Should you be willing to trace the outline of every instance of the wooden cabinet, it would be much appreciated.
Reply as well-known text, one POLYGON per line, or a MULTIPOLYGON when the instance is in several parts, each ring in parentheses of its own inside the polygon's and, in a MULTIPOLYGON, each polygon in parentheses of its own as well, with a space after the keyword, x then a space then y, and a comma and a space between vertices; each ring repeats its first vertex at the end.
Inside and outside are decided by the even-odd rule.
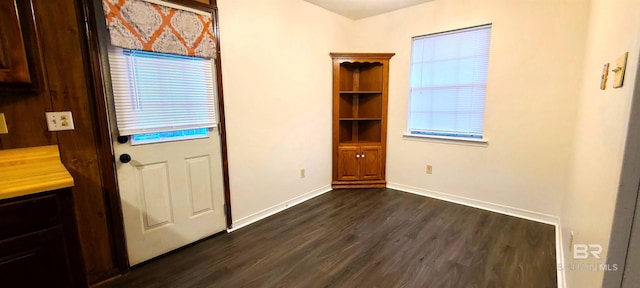
POLYGON ((382 147, 378 145, 376 146, 366 145, 362 146, 346 145, 338 146, 338 181, 345 181, 368 180, 383 180, 382 174, 383 168, 383 162, 381 156, 382 147))
POLYGON ((74 180, 60 161, 59 151, 56 145, 48 146, 0 150, 0 287, 86 287, 87 284, 78 236, 71 188, 74 184, 74 180))
POLYGON ((37 87, 37 68, 35 67, 37 58, 37 48, 34 29, 34 18, 31 12, 30 0, 13 0, 11 1, 0 1, 0 39, 0 88, 27 88, 32 89, 37 87))
POLYGON ((385 177, 386 141, 388 89, 389 60, 395 54, 387 53, 330 53, 333 60, 333 178, 332 187, 337 188, 355 188, 386 187, 385 177))
POLYGON ((83 287, 87 286, 75 224, 70 188, 8 199, 0 200, 0 279, 3 287, 83 287))

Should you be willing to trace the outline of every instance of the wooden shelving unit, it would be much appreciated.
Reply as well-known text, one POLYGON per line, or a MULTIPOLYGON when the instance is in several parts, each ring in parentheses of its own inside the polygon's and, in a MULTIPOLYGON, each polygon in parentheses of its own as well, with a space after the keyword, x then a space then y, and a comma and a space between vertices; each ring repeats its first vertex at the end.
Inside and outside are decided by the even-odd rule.
POLYGON ((333 60, 333 178, 332 187, 337 188, 363 188, 386 187, 385 172, 388 89, 389 61, 394 53, 330 53, 333 60))

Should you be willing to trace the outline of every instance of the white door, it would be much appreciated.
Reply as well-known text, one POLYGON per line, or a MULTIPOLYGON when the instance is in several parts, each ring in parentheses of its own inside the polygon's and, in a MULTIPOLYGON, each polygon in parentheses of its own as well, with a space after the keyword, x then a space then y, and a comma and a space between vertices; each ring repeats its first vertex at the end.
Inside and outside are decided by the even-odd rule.
POLYGON ((116 158, 126 154, 132 159, 126 164, 117 159, 117 173, 125 226, 126 239, 130 264, 134 265, 226 229, 225 221, 221 154, 220 143, 217 128, 212 128, 207 138, 160 143, 137 145, 131 145, 131 140, 124 144, 114 143, 116 158))
MULTIPOLYGON (((116 136, 113 143, 130 265, 134 265, 216 233, 225 230, 226 226, 220 134, 217 129, 215 59, 127 49, 113 46, 111 41, 105 41, 102 52, 104 60, 105 89, 110 97, 108 102, 112 135, 132 135, 123 138, 130 140, 120 144, 116 136)), ((199 24, 210 21, 211 12, 192 9, 161 1, 163 7, 159 10, 147 7, 137 6, 134 12, 152 15, 140 21, 138 29, 118 32, 128 35, 134 32, 145 36, 131 41, 144 41, 146 33, 164 26, 150 20, 156 20, 157 12, 166 13, 169 6, 188 13, 173 13, 181 17, 179 23, 191 42, 193 36, 204 37, 205 33, 202 26, 186 28, 187 22, 190 26, 195 18, 190 14, 200 14, 199 24)), ((178 46, 176 38, 167 36, 168 41, 157 47, 178 46)), ((112 34, 101 28, 99 39, 108 39, 112 34)), ((105 18, 98 17, 98 22, 105 22, 105 18)), ((127 17, 128 21, 137 18, 127 17)))

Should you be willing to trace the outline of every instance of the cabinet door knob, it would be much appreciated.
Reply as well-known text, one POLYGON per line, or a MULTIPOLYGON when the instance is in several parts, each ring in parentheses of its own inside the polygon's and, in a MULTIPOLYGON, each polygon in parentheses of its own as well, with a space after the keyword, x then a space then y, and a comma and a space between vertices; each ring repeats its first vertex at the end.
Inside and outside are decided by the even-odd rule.
POLYGON ((364 158, 365 158, 365 154, 362 154, 361 157, 364 158))
POLYGON ((131 161, 131 156, 128 154, 123 154, 119 156, 119 159, 121 163, 127 163, 131 161))
POLYGON ((358 154, 356 154, 356 158, 360 158, 360 155, 358 154))

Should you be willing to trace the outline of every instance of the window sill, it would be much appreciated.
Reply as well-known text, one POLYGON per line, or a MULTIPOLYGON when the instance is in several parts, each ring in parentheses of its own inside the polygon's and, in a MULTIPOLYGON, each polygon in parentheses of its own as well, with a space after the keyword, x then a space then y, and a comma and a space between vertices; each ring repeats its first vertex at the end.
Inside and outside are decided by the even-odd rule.
POLYGON ((470 138, 454 137, 441 136, 431 135, 422 135, 408 134, 404 134, 402 138, 406 140, 417 141, 421 141, 437 143, 449 144, 460 145, 473 146, 484 147, 488 147, 488 140, 483 138, 483 139, 470 138))

